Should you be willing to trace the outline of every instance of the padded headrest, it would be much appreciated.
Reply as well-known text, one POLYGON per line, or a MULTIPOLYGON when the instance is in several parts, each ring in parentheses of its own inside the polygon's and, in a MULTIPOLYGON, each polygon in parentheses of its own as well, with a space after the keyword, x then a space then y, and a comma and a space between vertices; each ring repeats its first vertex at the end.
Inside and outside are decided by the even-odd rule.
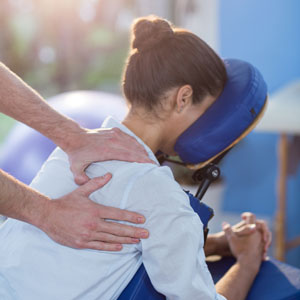
POLYGON ((237 59, 224 59, 228 79, 222 93, 200 118, 191 125, 177 140, 175 146, 175 150, 183 162, 191 164, 199 164, 207 161, 221 153, 229 147, 238 139, 244 136, 246 131, 257 121, 265 105, 267 98, 267 86, 261 74, 255 67, 248 63, 237 59))

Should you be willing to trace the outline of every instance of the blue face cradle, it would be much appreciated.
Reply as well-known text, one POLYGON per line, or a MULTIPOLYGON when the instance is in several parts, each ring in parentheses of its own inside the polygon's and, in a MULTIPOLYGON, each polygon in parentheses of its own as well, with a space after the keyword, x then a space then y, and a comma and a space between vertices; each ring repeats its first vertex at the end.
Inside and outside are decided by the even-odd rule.
POLYGON ((200 164, 208 161, 221 153, 236 141, 242 137, 257 120, 260 116, 267 100, 267 86, 261 74, 255 67, 248 63, 237 59, 224 59, 228 78, 224 89, 222 93, 218 98, 199 119, 195 122, 180 136, 176 142, 175 147, 176 152, 184 163, 193 164, 200 164))

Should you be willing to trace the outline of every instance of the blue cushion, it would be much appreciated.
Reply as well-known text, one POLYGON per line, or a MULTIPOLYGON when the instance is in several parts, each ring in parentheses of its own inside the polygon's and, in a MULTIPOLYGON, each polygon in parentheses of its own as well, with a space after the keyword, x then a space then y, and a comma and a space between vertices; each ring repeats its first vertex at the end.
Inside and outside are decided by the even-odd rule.
POLYGON ((192 124, 177 140, 175 146, 175 150, 183 162, 187 163, 196 164, 204 162, 208 160, 224 150, 240 137, 253 122, 262 110, 266 101, 267 95, 267 86, 261 74, 255 67, 248 63, 237 59, 225 59, 224 61, 226 68, 228 79, 222 93, 218 98, 197 121, 192 124))

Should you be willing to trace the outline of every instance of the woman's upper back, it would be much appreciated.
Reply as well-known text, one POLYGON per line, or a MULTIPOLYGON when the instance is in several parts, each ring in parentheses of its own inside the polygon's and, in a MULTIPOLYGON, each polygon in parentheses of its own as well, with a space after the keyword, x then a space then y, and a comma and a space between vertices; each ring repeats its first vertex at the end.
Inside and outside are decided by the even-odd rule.
MULTIPOLYGON (((159 272, 161 266, 166 260, 160 249, 172 244, 175 232, 180 236, 193 232, 189 227, 201 227, 201 223, 198 217, 190 208, 188 198, 175 181, 170 169, 153 164, 145 164, 114 161, 108 161, 91 165, 86 172, 91 177, 101 176, 108 172, 112 173, 113 177, 109 183, 101 189, 93 193, 90 198, 97 203, 128 209, 144 214, 146 218, 144 226, 150 230, 150 238, 136 245, 125 245, 121 252, 110 252, 90 250, 78 250, 60 245, 51 240, 46 234, 34 226, 10 219, 0 230, 0 236, 3 241, 2 248, 0 252, 0 274, 8 283, 5 291, 16 298, 24 299, 27 297, 31 299, 52 299, 56 298, 71 299, 84 295, 90 299, 115 299, 126 286, 144 260, 151 274, 155 274, 159 287, 169 275, 164 277, 164 272, 159 272), (189 224, 185 228, 175 220, 183 216, 189 218, 189 224), (168 228, 173 223, 174 228, 168 228)), ((68 158, 62 150, 56 148, 31 184, 32 187, 54 199, 72 191, 77 187, 73 180, 73 176, 69 168, 68 158)), ((203 240, 199 229, 200 235, 195 231, 193 244, 197 252, 203 245, 203 240)), ((105 124, 106 127, 118 127, 132 135, 124 126, 109 118, 105 124)), ((155 156, 148 147, 144 145, 151 159, 156 160, 155 156)), ((162 267, 168 273, 168 268, 162 267)), ((168 254, 171 249, 166 249, 168 254)))

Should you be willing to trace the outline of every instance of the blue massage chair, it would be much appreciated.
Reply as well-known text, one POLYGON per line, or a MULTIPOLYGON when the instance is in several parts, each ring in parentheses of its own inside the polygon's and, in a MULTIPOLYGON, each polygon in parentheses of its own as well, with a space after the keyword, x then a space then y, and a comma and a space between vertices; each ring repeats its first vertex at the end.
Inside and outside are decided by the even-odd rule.
MULTIPOLYGON (((208 227, 208 222, 214 214, 211 208, 200 202, 210 184, 219 177, 220 171, 216 164, 229 150, 252 130, 263 115, 267 102, 267 86, 260 72, 252 65, 243 61, 232 59, 225 59, 224 62, 226 67, 228 79, 225 87, 222 93, 209 109, 178 138, 175 147, 178 157, 174 159, 162 154, 158 155, 160 162, 171 161, 184 165, 195 170, 193 178, 200 181, 200 186, 195 196, 187 192, 190 199, 190 205, 199 216, 203 224, 204 236, 207 237, 208 227)), ((248 295, 246 300, 285 300, 300 299, 300 270, 287 265, 271 258, 262 263, 260 271, 248 295)), ((134 277, 117 300, 162 300, 167 298, 154 289, 143 265, 142 264, 134 277)), ((234 258, 228 257, 213 263, 207 263, 215 283, 219 280, 234 263, 234 258)))

